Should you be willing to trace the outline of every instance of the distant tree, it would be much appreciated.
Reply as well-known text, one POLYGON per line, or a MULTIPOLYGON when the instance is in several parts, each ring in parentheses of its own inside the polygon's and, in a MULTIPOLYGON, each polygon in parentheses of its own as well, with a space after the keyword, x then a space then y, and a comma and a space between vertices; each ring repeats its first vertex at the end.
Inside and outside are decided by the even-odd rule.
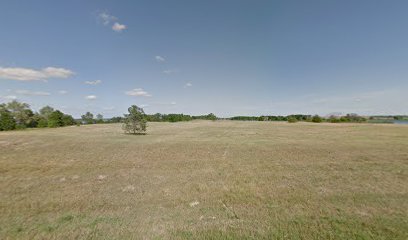
POLYGON ((47 119, 48 119, 49 115, 53 112, 54 112, 54 108, 53 108, 49 106, 46 106, 42 108, 39 111, 40 115, 41 115, 47 119))
POLYGON ((85 113, 85 114, 81 116, 83 122, 87 124, 94 124, 95 122, 93 114, 89 112, 85 113))
POLYGON ((311 120, 311 121, 315 123, 319 123, 322 122, 322 118, 320 116, 316 115, 314 115, 311 120))
POLYGON ((296 119, 297 118, 290 116, 292 117, 288 117, 287 120, 289 123, 295 123, 299 121, 296 119))
POLYGON ((336 123, 340 122, 340 118, 337 117, 333 115, 331 115, 328 120, 328 121, 332 123, 336 123))
POLYGON ((26 103, 21 103, 15 100, 11 102, 7 103, 6 108, 11 114, 16 122, 16 128, 24 128, 30 125, 30 118, 34 115, 32 111, 30 109, 28 104, 26 103))
POLYGON ((76 125, 76 121, 75 120, 72 116, 67 114, 63 114, 62 119, 63 126, 67 126, 76 125))
POLYGON ((120 117, 113 117, 107 121, 111 122, 109 123, 118 123, 122 122, 122 119, 124 118, 120 117))
POLYGON ((49 115, 48 122, 48 127, 52 128, 64 126, 63 119, 64 114, 58 110, 55 111, 54 111, 49 115))
POLYGON ((207 115, 207 120, 214 120, 212 121, 217 120, 217 118, 215 114, 211 113, 207 115))
POLYGON ((37 127, 39 128, 43 128, 48 127, 48 120, 42 117, 38 119, 38 122, 37 127))
POLYGON ((104 123, 103 116, 104 115, 98 114, 97 113, 96 119, 96 123, 104 123))
POLYGON ((16 123, 11 113, 6 109, 5 110, 4 104, 2 108, 0 105, 0 131, 3 131, 12 130, 16 128, 16 123))
POLYGON ((145 114, 142 108, 137 107, 136 105, 132 105, 132 106, 128 108, 128 110, 129 114, 125 114, 124 117, 123 129, 125 133, 136 134, 143 134, 146 130, 146 122, 145 114))
POLYGON ((347 118, 349 122, 365 122, 367 119, 364 117, 357 115, 359 114, 352 113, 351 114, 347 114, 345 117, 347 118))

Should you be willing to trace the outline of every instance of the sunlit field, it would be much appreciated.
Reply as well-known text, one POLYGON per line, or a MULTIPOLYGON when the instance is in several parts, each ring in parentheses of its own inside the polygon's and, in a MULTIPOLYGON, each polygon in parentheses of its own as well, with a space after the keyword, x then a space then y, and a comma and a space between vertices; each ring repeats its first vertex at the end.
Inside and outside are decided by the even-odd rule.
POLYGON ((176 123, 149 123, 147 135, 124 135, 120 124, 102 124, 76 127, 0 132, 0 239, 404 239, 408 239, 408 125, 306 123, 217 121, 193 121, 176 123))

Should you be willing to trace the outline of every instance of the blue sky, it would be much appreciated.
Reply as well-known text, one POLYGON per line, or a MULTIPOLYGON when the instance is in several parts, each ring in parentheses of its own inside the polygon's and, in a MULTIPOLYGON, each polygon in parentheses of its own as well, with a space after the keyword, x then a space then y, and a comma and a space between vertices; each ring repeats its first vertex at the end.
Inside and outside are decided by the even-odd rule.
POLYGON ((76 117, 88 111, 109 117, 124 114, 128 106, 134 104, 144 107, 146 112, 204 114, 212 112, 220 116, 305 113, 326 115, 334 112, 368 114, 408 114, 408 1, 387 1, 365 0, 258 1, 220 0, 198 1, 193 0, 177 1, 30 1, 0 0, 0 103, 16 99, 30 103, 34 109, 50 105, 76 117))

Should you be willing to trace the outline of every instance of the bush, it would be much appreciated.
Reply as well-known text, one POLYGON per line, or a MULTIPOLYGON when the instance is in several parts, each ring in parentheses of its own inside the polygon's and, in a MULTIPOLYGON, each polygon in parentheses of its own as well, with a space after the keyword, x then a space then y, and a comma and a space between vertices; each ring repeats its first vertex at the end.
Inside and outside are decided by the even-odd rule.
POLYGON ((64 126, 63 122, 63 118, 64 114, 61 112, 57 110, 53 112, 49 115, 48 123, 48 127, 50 127, 51 128, 64 126))
POLYGON ((48 127, 48 122, 45 118, 41 118, 38 122, 37 127, 39 128, 43 128, 48 127))
POLYGON ((319 123, 322 122, 322 118, 320 116, 316 115, 314 115, 311 120, 311 121, 315 123, 319 123))
POLYGON ((334 123, 339 123, 340 121, 340 119, 335 116, 330 116, 330 118, 328 120, 329 122, 334 123))
POLYGON ((68 126, 75 125, 76 123, 75 119, 70 115, 64 114, 62 118, 63 127, 64 126, 68 126))
POLYGON ((1 110, 0 113, 0 131, 3 131, 12 130, 16 128, 16 122, 13 117, 11 113, 9 111, 5 110, 1 110))
POLYGON ((287 119, 288 123, 295 123, 299 121, 294 117, 288 117, 287 119))

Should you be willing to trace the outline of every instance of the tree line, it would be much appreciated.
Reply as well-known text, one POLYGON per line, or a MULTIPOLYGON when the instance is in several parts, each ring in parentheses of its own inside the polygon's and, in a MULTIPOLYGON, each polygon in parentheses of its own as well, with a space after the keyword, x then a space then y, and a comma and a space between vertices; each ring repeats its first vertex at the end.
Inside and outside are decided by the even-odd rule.
POLYGON ((316 122, 314 123, 327 122, 337 123, 346 122, 366 122, 368 118, 351 113, 344 116, 335 116, 333 115, 326 118, 322 117, 318 115, 309 115, 299 114, 283 116, 237 116, 229 118, 229 120, 252 121, 287 121, 291 123, 302 121, 307 122, 316 122))
POLYGON ((146 114, 146 120, 150 122, 173 122, 188 121, 200 119, 203 120, 217 120, 217 117, 212 113, 205 115, 194 116, 183 114, 165 114, 157 113, 150 115, 146 114))
POLYGON ((48 127, 52 128, 73 125, 77 124, 76 123, 75 119, 70 115, 64 113, 49 106, 46 106, 42 108, 37 112, 32 111, 29 104, 19 102, 15 100, 8 103, 0 104, 0 131, 19 129, 32 128, 41 128, 48 127))
MULTIPOLYGON (((81 116, 81 119, 75 119, 70 115, 64 113, 49 106, 45 106, 37 112, 32 111, 29 104, 20 102, 13 100, 12 102, 0 104, 0 131, 29 128, 41 128, 48 127, 52 128, 57 127, 86 124, 119 123, 125 123, 130 115, 119 116, 106 119, 100 114, 95 115, 90 112, 87 112, 81 116)), ((404 119, 408 116, 372 116, 368 118, 354 114, 347 114, 343 116, 331 116, 324 118, 317 115, 294 114, 285 116, 278 115, 278 116, 271 115, 263 116, 236 116, 228 118, 222 118, 228 120, 251 121, 287 121, 291 123, 301 121, 318 123, 323 122, 341 123, 342 122, 363 122, 383 118, 404 119)), ((212 113, 205 115, 198 115, 198 116, 183 114, 163 114, 159 113, 153 114, 144 114, 143 109, 133 106, 133 112, 140 112, 138 119, 140 116, 147 122, 175 122, 188 121, 200 119, 205 120, 214 120, 221 119, 212 113)))
MULTIPOLYGON (((118 116, 106 119, 100 114, 95 115, 89 111, 83 114, 80 119, 75 119, 71 116, 49 106, 42 107, 38 112, 35 112, 31 109, 29 104, 13 100, 12 102, 0 104, 0 131, 30 128, 43 128, 48 127, 52 128, 75 125, 88 124, 119 123, 125 123, 130 115, 126 114, 122 117, 118 116)), ((207 120, 215 120, 218 118, 212 113, 205 115, 194 116, 183 114, 163 114, 159 113, 153 114, 145 114, 142 109, 135 106, 139 110, 145 121, 154 122, 172 122, 189 121, 198 119, 207 120)))

